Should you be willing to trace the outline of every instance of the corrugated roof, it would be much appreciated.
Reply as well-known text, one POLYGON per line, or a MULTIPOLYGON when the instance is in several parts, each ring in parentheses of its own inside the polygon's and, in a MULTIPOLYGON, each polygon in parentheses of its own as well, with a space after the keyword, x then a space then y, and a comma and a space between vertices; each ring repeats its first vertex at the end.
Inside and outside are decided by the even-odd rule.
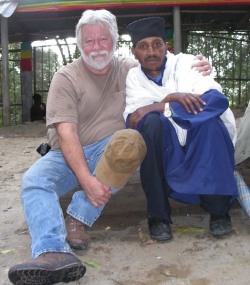
MULTIPOLYGON (((130 2, 130 4, 110 7, 109 10, 116 15, 120 32, 123 32, 127 24, 134 20, 149 16, 161 16, 165 18, 167 23, 166 28, 171 28, 173 20, 173 7, 169 5, 170 1, 160 1, 138 0, 137 4, 144 2, 140 7, 131 5, 136 3, 136 0, 124 0, 108 1, 104 0, 86 1, 33 1, 24 0, 20 1, 0 1, 10 4, 11 9, 14 3, 20 3, 14 12, 8 19, 9 42, 17 42, 41 40, 53 38, 57 36, 61 38, 71 37, 75 37, 75 27, 83 11, 88 8, 96 9, 96 3, 102 3, 102 8, 106 8, 105 3, 113 4, 116 2, 125 3, 125 1, 130 2), (40 9, 43 8, 43 11, 30 10, 33 6, 40 9), (63 6, 71 4, 70 9, 62 9, 63 6), (83 6, 88 3, 87 7, 83 6)), ((243 4, 244 0, 221 0, 216 3, 222 3, 222 1, 228 5, 203 5, 189 5, 180 7, 182 27, 183 32, 199 30, 223 30, 231 32, 238 30, 246 30, 250 31, 250 0, 245 1, 248 4, 232 5, 232 2, 238 1, 243 4)), ((11 14, 11 10, 6 9, 3 13, 7 15, 11 14)), ((185 0, 186 4, 194 0, 185 0)))

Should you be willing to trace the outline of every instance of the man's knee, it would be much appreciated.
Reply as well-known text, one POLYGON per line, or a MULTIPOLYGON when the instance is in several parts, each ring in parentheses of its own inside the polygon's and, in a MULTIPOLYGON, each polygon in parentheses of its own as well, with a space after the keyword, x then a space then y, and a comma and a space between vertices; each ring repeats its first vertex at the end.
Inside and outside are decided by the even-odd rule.
POLYGON ((29 191, 33 188, 32 185, 34 185, 34 181, 37 181, 37 179, 35 179, 30 170, 31 169, 27 170, 24 174, 22 178, 21 186, 22 186, 21 196, 23 196, 25 192, 29 191))
POLYGON ((141 131, 143 135, 152 135, 156 133, 162 132, 162 124, 160 119, 160 115, 156 113, 154 113, 146 116, 142 125, 141 131))

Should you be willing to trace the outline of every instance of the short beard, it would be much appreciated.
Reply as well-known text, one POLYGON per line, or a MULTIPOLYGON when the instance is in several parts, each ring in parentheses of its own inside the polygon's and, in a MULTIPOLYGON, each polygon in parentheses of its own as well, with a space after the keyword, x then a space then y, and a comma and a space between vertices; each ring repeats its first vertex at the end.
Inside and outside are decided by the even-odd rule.
POLYGON ((112 60, 114 55, 114 48, 112 51, 108 52, 109 51, 104 51, 92 52, 88 55, 87 55, 82 51, 81 55, 83 60, 91 67, 98 70, 102 70, 109 65, 109 64, 112 60), (94 57, 100 55, 107 57, 103 59, 99 59, 95 60, 94 57))

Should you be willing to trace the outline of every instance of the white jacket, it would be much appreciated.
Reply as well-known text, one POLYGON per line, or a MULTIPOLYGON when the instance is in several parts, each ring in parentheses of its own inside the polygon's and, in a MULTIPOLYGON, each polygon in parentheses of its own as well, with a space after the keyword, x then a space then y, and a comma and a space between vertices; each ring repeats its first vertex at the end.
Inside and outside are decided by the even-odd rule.
MULTIPOLYGON (((159 86, 145 76, 141 69, 141 65, 131 69, 128 74, 126 82, 126 105, 124 113, 124 119, 126 120, 127 116, 139 108, 153 103, 162 101, 168 94, 176 92, 183 92, 197 94, 202 94, 211 89, 216 89, 222 93, 222 87, 214 80, 212 76, 204 76, 197 71, 192 66, 195 61, 194 55, 183 54, 181 53, 177 55, 168 52, 166 65, 162 81, 163 86, 159 86)), ((236 125, 234 116, 231 110, 228 108, 221 116, 222 119, 229 132, 230 137, 234 145, 236 141, 236 125)), ((186 131, 180 127, 170 118, 170 119, 177 133, 181 145, 184 145, 186 140, 186 131)))

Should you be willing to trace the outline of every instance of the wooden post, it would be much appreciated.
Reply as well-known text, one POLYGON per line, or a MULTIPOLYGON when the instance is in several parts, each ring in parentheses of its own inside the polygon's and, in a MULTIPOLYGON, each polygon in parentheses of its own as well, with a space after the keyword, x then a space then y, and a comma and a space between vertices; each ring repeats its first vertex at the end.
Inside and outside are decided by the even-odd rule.
POLYGON ((11 126, 10 105, 9 82, 9 70, 8 49, 8 43, 9 45, 8 36, 8 19, 2 16, 1 17, 1 35, 2 55, 2 94, 3 114, 3 126, 11 126))
POLYGON ((180 10, 180 6, 179 8, 178 6, 173 8, 173 17, 174 35, 174 53, 177 54, 181 52, 182 50, 181 45, 182 47, 181 40, 181 21, 180 10))

